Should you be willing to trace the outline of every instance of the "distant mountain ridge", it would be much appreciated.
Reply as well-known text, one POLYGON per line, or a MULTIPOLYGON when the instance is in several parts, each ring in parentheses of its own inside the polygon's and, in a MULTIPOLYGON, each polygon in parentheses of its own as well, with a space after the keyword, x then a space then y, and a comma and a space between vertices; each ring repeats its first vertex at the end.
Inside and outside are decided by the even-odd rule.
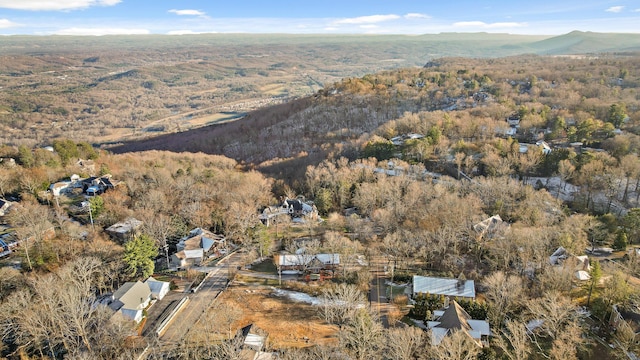
POLYGON ((528 45, 538 54, 545 55, 578 54, 591 53, 640 51, 640 34, 620 33, 601 33, 574 31, 567 34, 553 37, 536 42, 528 45))
POLYGON ((240 45, 248 47, 267 44, 280 45, 304 46, 315 45, 321 48, 325 46, 335 46, 345 49, 350 47, 357 49, 362 46, 375 46, 387 48, 394 44, 393 49, 403 51, 411 60, 418 54, 431 57, 464 56, 497 57, 533 53, 544 55, 574 54, 608 52, 640 51, 640 33, 602 33, 573 31, 559 36, 545 35, 523 35, 479 32, 473 33, 456 33, 452 32, 433 34, 411 35, 295 34, 204 34, 175 36, 165 35, 118 35, 102 37, 82 36, 10 36, 0 37, 0 52, 6 55, 54 53, 64 52, 64 48, 80 48, 91 51, 105 47, 122 50, 140 49, 140 47, 185 49, 191 47, 240 45))

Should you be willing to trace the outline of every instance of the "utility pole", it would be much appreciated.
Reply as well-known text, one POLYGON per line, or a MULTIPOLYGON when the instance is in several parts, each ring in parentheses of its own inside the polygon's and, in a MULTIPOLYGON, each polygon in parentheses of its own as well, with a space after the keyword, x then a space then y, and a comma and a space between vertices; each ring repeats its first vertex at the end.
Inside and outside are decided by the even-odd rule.
POLYGON ((92 214, 91 203, 89 200, 89 208, 90 222, 93 230, 95 231, 94 223, 93 221, 92 214))

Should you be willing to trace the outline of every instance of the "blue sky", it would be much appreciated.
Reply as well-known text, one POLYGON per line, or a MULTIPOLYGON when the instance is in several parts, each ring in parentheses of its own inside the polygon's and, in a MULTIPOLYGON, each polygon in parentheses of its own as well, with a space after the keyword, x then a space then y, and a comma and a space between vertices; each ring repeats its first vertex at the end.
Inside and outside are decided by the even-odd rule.
POLYGON ((447 32, 479 32, 557 35, 576 30, 586 31, 640 33, 640 0, 601 1, 547 0, 528 1, 502 0, 483 1, 386 0, 324 0, 320 1, 298 0, 114 0, 0 0, 0 34, 8 35, 17 34, 47 35, 52 34, 81 35, 135 34, 242 33, 398 34, 421 34, 447 32))

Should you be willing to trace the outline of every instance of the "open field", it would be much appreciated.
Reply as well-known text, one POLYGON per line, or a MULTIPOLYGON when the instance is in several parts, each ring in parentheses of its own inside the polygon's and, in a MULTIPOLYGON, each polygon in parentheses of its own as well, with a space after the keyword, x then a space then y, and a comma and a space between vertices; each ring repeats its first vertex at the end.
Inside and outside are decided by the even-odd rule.
MULTIPOLYGON (((319 318, 319 307, 306 303, 291 300, 287 298, 274 295, 272 287, 249 282, 234 284, 218 298, 221 308, 226 309, 233 308, 241 311, 241 316, 233 324, 233 334, 238 329, 249 324, 254 324, 269 333, 269 343, 272 348, 299 348, 317 345, 337 344, 336 334, 338 330, 336 326, 328 324, 319 318)), ((218 316, 216 312, 221 310, 217 308, 209 311, 215 312, 210 315, 213 319, 218 316)))

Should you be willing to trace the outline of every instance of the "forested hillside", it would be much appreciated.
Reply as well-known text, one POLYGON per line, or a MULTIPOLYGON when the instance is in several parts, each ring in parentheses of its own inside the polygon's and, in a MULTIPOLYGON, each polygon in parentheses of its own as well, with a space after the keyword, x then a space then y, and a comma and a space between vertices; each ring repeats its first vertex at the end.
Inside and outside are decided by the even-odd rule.
MULTIPOLYGON (((0 148, 0 358, 19 359, 240 359, 256 355, 293 359, 586 359, 623 358, 638 350, 633 319, 640 302, 640 94, 640 57, 633 52, 568 56, 524 55, 494 58, 437 57, 423 64, 351 76, 314 87, 312 94, 248 112, 242 119, 100 148, 61 131, 53 134, 48 149, 41 140, 5 141, 0 148), (166 297, 126 299, 120 293, 146 283, 150 279, 168 284, 166 297), (432 278, 453 283, 455 296, 422 290, 419 285, 432 278), (258 349, 248 339, 264 338, 258 349), (124 303, 139 299, 134 310, 124 303), (133 318, 121 309, 138 311, 133 318), (186 261, 195 252, 198 260, 186 261)), ((134 71, 109 75, 105 83, 142 81, 154 71, 143 67, 134 71)), ((174 65, 192 76, 211 64, 197 61, 174 65)), ((193 88, 143 84, 143 93, 166 87, 173 95, 193 88)), ((20 93, 4 91, 6 105, 20 98, 20 93)), ((85 58, 87 68, 98 69, 100 59, 85 58)), ((32 133, 44 137, 45 122, 32 133)), ((33 112, 23 112, 25 125, 30 123, 33 112)), ((14 118, 15 110, 5 110, 5 119, 14 118)), ((71 98, 86 106, 85 97, 71 98)))

